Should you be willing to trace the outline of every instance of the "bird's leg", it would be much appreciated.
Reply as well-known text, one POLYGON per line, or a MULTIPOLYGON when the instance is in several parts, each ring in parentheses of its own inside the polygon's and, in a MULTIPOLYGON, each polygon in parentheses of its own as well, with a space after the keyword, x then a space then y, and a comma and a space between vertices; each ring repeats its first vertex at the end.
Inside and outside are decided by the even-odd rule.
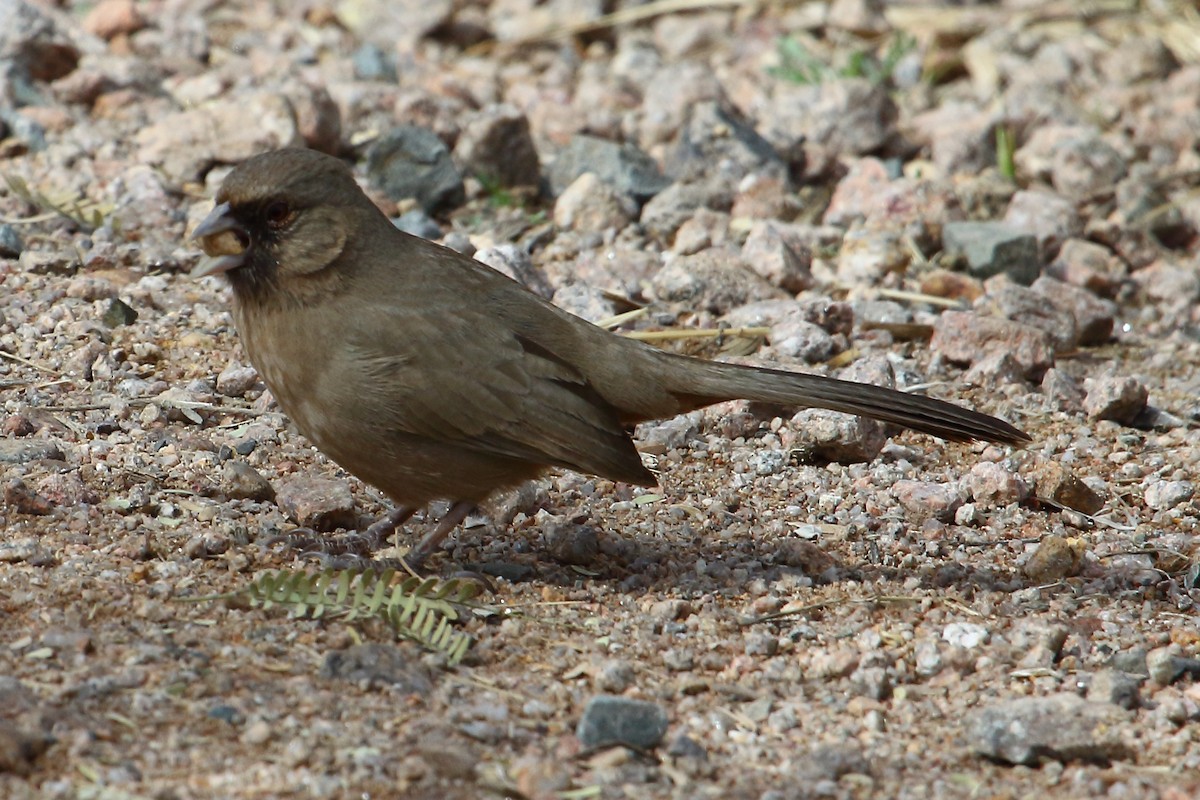
POLYGON ((467 501, 455 501, 442 519, 438 522, 437 526, 420 541, 405 557, 406 562, 414 569, 420 567, 423 563, 458 525, 463 522, 470 512, 475 508, 475 504, 467 501))
POLYGON ((409 520, 415 514, 416 508, 405 506, 397 506, 372 524, 364 531, 360 535, 365 545, 366 552, 372 552, 381 548, 388 538, 394 533, 397 528, 409 520))

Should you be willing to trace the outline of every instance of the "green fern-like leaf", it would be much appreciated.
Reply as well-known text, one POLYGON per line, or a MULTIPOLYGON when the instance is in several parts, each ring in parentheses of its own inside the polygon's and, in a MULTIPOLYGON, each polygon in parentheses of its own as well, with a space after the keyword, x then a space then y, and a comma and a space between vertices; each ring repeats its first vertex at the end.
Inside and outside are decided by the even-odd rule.
POLYGON ((10 191, 28 203, 44 210, 52 212, 72 221, 82 230, 89 233, 103 226, 106 218, 113 213, 114 207, 110 204, 96 202, 72 193, 46 192, 30 186, 21 176, 5 174, 4 179, 10 191))
POLYGON ((243 588, 228 595, 195 599, 243 599, 252 607, 267 609, 277 606, 287 607, 293 616, 315 619, 330 615, 352 620, 376 617, 386 622, 397 634, 413 640, 432 650, 444 653, 452 664, 458 662, 470 647, 471 637, 451 626, 459 616, 459 606, 471 600, 479 594, 479 586, 471 581, 408 577, 398 581, 396 570, 373 571, 327 569, 315 574, 301 571, 281 570, 265 573, 243 588))

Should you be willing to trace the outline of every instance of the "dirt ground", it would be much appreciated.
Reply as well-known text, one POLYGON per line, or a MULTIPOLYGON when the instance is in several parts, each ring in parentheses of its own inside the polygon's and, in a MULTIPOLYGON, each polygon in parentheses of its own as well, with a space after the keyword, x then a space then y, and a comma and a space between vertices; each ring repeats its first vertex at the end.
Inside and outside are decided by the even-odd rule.
MULTIPOLYGON (((0 796, 8 798, 812 798, 1200 797, 1200 497, 1195 494, 1200 418, 1200 49, 1195 7, 892 6, 886 13, 868 3, 708 3, 684 14, 617 2, 645 18, 572 28, 615 8, 606 3, 103 2, 0 4, 0 62, 5 70, 0 201, 0 796), (492 586, 457 625, 474 643, 460 664, 398 637, 381 620, 297 619, 281 609, 186 599, 241 590, 270 569, 320 570, 320 560, 286 546, 299 517, 326 512, 337 541, 386 510, 382 496, 318 453, 278 410, 240 348, 223 283, 187 277, 200 253, 186 238, 230 166, 259 150, 296 142, 339 152, 392 217, 420 207, 389 195, 367 152, 380 136, 405 123, 435 131, 466 175, 464 200, 424 215, 449 245, 521 254, 548 294, 578 313, 651 309, 622 331, 776 325, 768 336, 685 339, 669 345, 705 355, 825 372, 862 358, 892 365, 900 382, 1007 419, 1032 435, 1028 448, 956 444, 902 431, 870 451, 870 431, 826 415, 730 403, 641 428, 637 438, 662 485, 649 490, 559 471, 485 508, 426 567, 430 575, 484 574, 492 586), (469 168, 499 103, 519 109, 543 176, 579 133, 637 145, 668 176, 662 185, 705 186, 699 204, 632 191, 505 188, 469 168), (1048 326, 997 298, 1026 295, 940 256, 947 220, 1004 220, 1036 244, 1035 270, 1088 295, 1048 326), (698 258, 752 261, 753 224, 771 220, 808 248, 794 271, 715 279, 698 258), (774 153, 722 150, 743 134, 706 127, 681 149, 691 110, 721 94, 774 153), (945 340, 946 307, 966 309, 965 337, 994 317, 1014 320, 999 350, 964 365, 945 340), (830 424, 869 455, 840 462, 816 456, 804 430, 830 424), (597 742, 581 723, 632 730, 634 747, 597 742), (1071 326, 1040 364, 1024 360, 1030 327, 1046 342, 1071 326), (877 102, 889 109, 844 127, 845 118, 877 102), (815 307, 850 313, 851 325, 816 318, 815 307), (1084 316, 1112 330, 1087 339, 1084 316), (698 286, 688 298, 671 292, 684 277, 698 286)), ((445 509, 421 513, 381 556, 398 557, 445 509)))

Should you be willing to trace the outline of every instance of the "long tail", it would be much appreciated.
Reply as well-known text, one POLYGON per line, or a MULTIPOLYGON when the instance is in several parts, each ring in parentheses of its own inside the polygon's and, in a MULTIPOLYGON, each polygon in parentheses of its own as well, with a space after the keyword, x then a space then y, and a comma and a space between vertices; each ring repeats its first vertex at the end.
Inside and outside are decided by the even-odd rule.
POLYGON ((700 360, 660 353, 667 359, 660 363, 662 385, 688 410, 731 399, 742 399, 786 405, 823 408, 877 419, 954 441, 983 440, 1018 445, 1032 441, 1027 434, 1003 420, 941 400, 876 386, 814 375, 700 360))

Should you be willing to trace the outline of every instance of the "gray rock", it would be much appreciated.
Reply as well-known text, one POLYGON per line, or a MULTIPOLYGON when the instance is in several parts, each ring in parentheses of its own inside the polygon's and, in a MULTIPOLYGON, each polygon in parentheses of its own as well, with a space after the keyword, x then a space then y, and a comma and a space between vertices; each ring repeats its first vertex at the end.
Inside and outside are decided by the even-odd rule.
POLYGON ((1091 675, 1087 688, 1087 698, 1093 701, 1112 704, 1127 709, 1135 709, 1140 703, 1140 687, 1146 677, 1108 668, 1104 668, 1091 675))
POLYGON ((1069 238, 1080 236, 1084 231, 1083 221, 1075 204, 1059 195, 1044 190, 1030 189, 1018 191, 1012 196, 1002 222, 1018 230, 1036 235, 1043 258, 1053 258, 1069 238))
POLYGON ((239 460, 230 460, 225 462, 222 468, 221 488, 225 496, 232 499, 243 499, 261 502, 272 500, 275 496, 275 490, 264 476, 247 463, 239 460))
POLYGON ((943 229, 943 247, 948 254, 961 255, 965 260, 969 274, 976 277, 985 278, 1004 273, 1015 282, 1026 286, 1033 283, 1040 273, 1040 263, 1037 240, 1034 236, 1004 223, 994 222, 954 221, 946 223, 943 229))
POLYGON ((398 694, 428 695, 433 690, 433 682, 428 671, 417 659, 415 649, 375 643, 350 646, 342 651, 334 651, 327 655, 321 669, 322 677, 367 684, 371 688, 386 686, 398 694))
POLYGON ((1146 655, 1146 664, 1150 679, 1161 686, 1168 686, 1188 674, 1195 676, 1200 675, 1200 659, 1188 658, 1179 654, 1177 647, 1170 646, 1151 649, 1146 655))
POLYGON ((138 318, 138 312, 132 307, 116 297, 110 299, 101 319, 104 325, 109 328, 113 328, 133 324, 138 318))
POLYGON ((397 79, 397 73, 395 59, 378 46, 370 42, 365 42, 356 49, 351 55, 351 61, 355 77, 360 80, 394 83, 397 79))
POLYGON ((1056 306, 1072 315, 1075 338, 1079 346, 1092 346, 1106 343, 1112 335, 1117 307, 1113 302, 1097 297, 1090 291, 1047 276, 1040 276, 1032 286, 1032 291, 1042 295, 1056 306))
POLYGON ((650 236, 664 243, 671 243, 677 232, 684 223, 693 217, 697 209, 708 207, 712 196, 707 187, 696 184, 673 183, 649 200, 642 208, 640 220, 643 227, 650 236))
POLYGON ((1070 412, 1080 412, 1083 408, 1084 392, 1075 379, 1064 371, 1056 368, 1052 368, 1046 371, 1041 383, 1041 390, 1048 402, 1061 411, 1070 412))
POLYGON ((14 226, 7 224, 0 224, 0 258, 18 258, 21 254, 24 248, 24 243, 20 235, 14 226))
MULTIPOLYGON (((887 440, 889 430, 883 423, 863 417, 822 409, 809 408, 799 411, 792 419, 789 427, 795 434, 793 446, 810 456, 810 460, 843 463, 869 462, 879 454, 887 440)), ((862 382, 891 388, 895 388, 895 377, 889 361, 882 357, 868 357, 855 362, 840 375, 842 379, 862 382)))
POLYGON ((540 162, 532 137, 528 118, 515 107, 507 104, 490 105, 470 116, 463 127, 455 147, 454 154, 459 164, 485 182, 493 182, 506 187, 537 187, 540 180, 540 162))
POLYGON ((754 271, 769 282, 789 292, 798 292, 811 288, 815 282, 811 272, 812 250, 799 236, 794 235, 794 226, 777 224, 768 220, 754 222, 741 251, 743 261, 754 271))
POLYGON ((1167 510, 1172 509, 1191 499, 1195 493, 1195 486, 1191 481, 1181 480, 1173 480, 1163 481, 1155 480, 1146 487, 1144 497, 1147 507, 1159 510, 1167 510))
POLYGON ((1075 349, 1078 337, 1075 316, 1070 308, 1054 302, 1046 295, 999 277, 987 283, 988 294, 975 303, 976 312, 985 314, 995 312, 1006 318, 1044 331, 1051 339, 1057 352, 1068 352, 1075 349))
POLYGON ((690 108, 685 124, 665 157, 665 172, 672 180, 688 182, 715 177, 733 187, 743 178, 752 174, 766 175, 786 180, 789 169, 768 141, 734 110, 718 102, 708 101, 690 108))
POLYGON ((577 135, 556 156, 548 171, 552 189, 557 196, 577 178, 586 172, 592 172, 620 193, 628 196, 642 204, 669 186, 672 182, 662 174, 654 160, 647 154, 630 144, 620 144, 593 136, 577 135))
POLYGON ((975 752, 985 757, 1013 764, 1035 765, 1044 758, 1065 761, 1075 760, 1104 761, 1129 758, 1133 754, 1124 737, 1126 714, 1115 705, 1085 700, 1074 694, 1062 693, 1045 697, 1028 697, 996 703, 972 714, 967 720, 967 735, 975 752))
POLYGON ((414 198, 427 213, 433 214, 454 208, 465 202, 466 196, 462 177, 454 164, 449 151, 439 137, 430 130, 413 126, 402 126, 383 135, 369 146, 366 153, 366 170, 371 181, 393 200, 414 198))
POLYGON ((632 200, 621 194, 593 173, 587 172, 577 178, 559 194, 555 202, 553 217, 555 225, 561 228, 587 232, 601 233, 610 230, 622 230, 637 213, 632 200))
POLYGON ((764 106, 761 127, 763 134, 789 163, 802 164, 805 143, 819 143, 834 156, 864 155, 880 150, 896 136, 897 108, 885 85, 860 78, 840 78, 813 85, 801 85, 783 81, 775 82, 772 102, 764 106))
POLYGON ((656 747, 665 736, 668 725, 667 713, 654 703, 609 695, 599 695, 590 700, 577 727, 576 734, 583 746, 590 749, 617 744, 627 745, 640 749, 650 749, 656 747))
POLYGON ((13 464, 20 464, 42 459, 59 460, 64 460, 64 453, 56 443, 40 440, 28 440, 0 439, 0 463, 13 464))
POLYGON ((1091 418, 1115 421, 1124 424, 1130 424, 1139 416, 1146 407, 1149 395, 1146 387, 1134 378, 1126 376, 1104 375, 1096 378, 1086 378, 1084 385, 1085 390, 1084 409, 1091 418))
POLYGON ((436 241, 442 238, 442 231, 437 222, 422 209, 413 209, 391 220, 397 229, 415 236, 432 241, 436 241))
POLYGON ((662 268, 651 280, 651 287, 656 298, 663 301, 683 303, 694 309, 703 309, 720 315, 735 307, 749 302, 777 297, 783 293, 738 262, 737 257, 711 250, 694 255, 678 257, 662 268))

